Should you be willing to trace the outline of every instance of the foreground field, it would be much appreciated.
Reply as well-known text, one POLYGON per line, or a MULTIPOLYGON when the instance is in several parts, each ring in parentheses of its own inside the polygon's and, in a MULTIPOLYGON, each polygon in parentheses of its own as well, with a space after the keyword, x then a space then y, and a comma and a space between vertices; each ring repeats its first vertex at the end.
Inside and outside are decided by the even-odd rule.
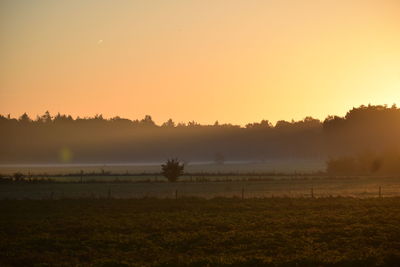
POLYGON ((278 265, 299 266, 322 265, 343 265, 354 266, 397 265, 400 261, 400 198, 366 199, 338 198, 304 199, 275 198, 269 199, 221 199, 208 200, 200 199, 173 199, 89 200, 4 200, 0 202, 0 266, 68 266, 91 265, 95 266, 166 265, 176 266, 193 265, 201 266, 236 265, 278 265))

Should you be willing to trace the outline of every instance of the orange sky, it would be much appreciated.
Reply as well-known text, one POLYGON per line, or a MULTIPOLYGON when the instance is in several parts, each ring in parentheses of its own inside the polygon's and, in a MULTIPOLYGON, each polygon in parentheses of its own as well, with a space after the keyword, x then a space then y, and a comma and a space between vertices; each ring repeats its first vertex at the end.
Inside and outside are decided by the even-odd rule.
POLYGON ((350 108, 363 104, 400 104, 400 0, 371 0, 299 1, 295 0, 245 1, 228 0, 196 1, 134 1, 76 0, 42 1, 2 0, 0 4, 0 113, 18 116, 24 112, 34 115, 50 111, 90 117, 101 112, 105 117, 120 116, 135 119, 150 113, 158 124, 172 117, 176 122, 194 120, 201 123, 212 123, 216 120, 238 124, 268 119, 274 122, 279 119, 298 120, 308 115, 323 118, 330 114, 343 115, 350 108))

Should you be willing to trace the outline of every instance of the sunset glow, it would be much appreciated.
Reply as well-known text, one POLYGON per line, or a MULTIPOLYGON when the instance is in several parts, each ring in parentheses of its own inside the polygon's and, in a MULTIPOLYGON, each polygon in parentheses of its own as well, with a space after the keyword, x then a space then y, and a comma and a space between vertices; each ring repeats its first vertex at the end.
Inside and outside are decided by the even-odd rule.
POLYGON ((194 120, 201 123, 212 123, 216 120, 238 124, 268 119, 274 122, 280 119, 297 120, 310 116, 322 119, 331 114, 343 115, 350 108, 363 104, 400 104, 400 2, 396 0, 374 1, 277 1, 33 1, 12 0, 0 2, 0 114, 20 115, 25 111, 33 117, 48 110, 53 114, 59 112, 78 116, 92 116, 100 112, 106 117, 119 116, 134 119, 150 114, 158 124, 172 117, 176 122, 194 120))

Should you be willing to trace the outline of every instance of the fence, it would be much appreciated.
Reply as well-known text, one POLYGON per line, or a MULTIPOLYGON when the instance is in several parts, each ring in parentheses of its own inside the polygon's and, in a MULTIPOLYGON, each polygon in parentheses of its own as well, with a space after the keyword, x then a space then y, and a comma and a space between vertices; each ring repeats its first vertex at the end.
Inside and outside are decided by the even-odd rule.
POLYGON ((400 178, 375 179, 371 178, 366 179, 352 179, 348 180, 342 179, 298 180, 253 181, 215 182, 189 182, 167 183, 164 182, 152 183, 43 183, 38 184, 20 183, 0 184, 0 199, 49 199, 72 198, 141 198, 145 197, 168 198, 199 197, 207 198, 222 197, 235 197, 243 199, 250 198, 281 197, 303 197, 308 198, 333 197, 339 196, 364 198, 373 197, 389 197, 400 196, 400 178))

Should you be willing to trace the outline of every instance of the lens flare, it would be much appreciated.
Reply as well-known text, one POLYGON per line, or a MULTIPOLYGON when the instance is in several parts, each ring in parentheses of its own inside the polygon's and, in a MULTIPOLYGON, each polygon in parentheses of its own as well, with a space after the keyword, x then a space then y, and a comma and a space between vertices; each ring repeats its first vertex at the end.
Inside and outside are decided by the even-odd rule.
POLYGON ((73 155, 72 151, 68 148, 62 148, 59 153, 59 156, 62 163, 67 163, 71 162, 73 155))

